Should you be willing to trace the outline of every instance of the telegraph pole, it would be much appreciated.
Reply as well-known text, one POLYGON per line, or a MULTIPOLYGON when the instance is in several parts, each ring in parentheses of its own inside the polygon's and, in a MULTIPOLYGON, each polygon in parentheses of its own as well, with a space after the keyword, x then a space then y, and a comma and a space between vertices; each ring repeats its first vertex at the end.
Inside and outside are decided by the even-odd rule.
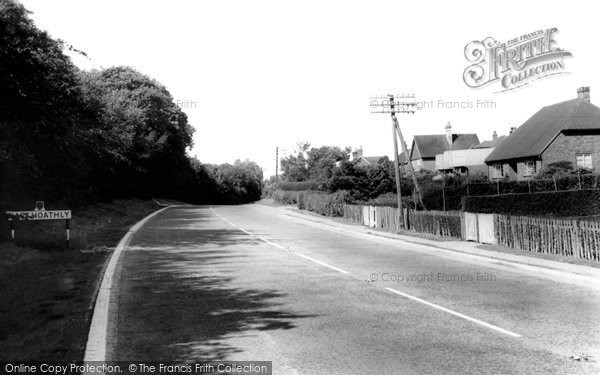
MULTIPOLYGON (((418 202, 424 207, 420 187, 409 155, 407 146, 399 126, 396 113, 414 114, 416 109, 416 104, 414 101, 404 102, 395 102, 396 98, 409 99, 415 99, 414 95, 402 95, 395 98, 394 95, 389 95, 383 98, 371 98, 371 108, 382 107, 378 110, 372 111, 372 113, 390 113, 393 121, 394 135, 395 153, 397 177, 399 173, 399 166, 397 144, 396 136, 400 139, 400 145, 403 153, 407 158, 407 165, 413 179, 414 187, 418 202), (379 99, 383 99, 380 104, 379 99), (399 108, 395 108, 397 103, 399 108)), ((398 192, 400 192, 399 187, 399 178, 397 178, 397 186, 398 192)), ((401 198, 399 195, 399 201, 401 198)))
POLYGON ((407 164, 413 178, 414 188, 416 192, 419 203, 425 208, 422 200, 422 196, 419 184, 411 161, 408 152, 407 146, 402 134, 397 120, 395 115, 391 115, 394 122, 395 129, 400 140, 402 151, 407 156, 408 160, 407 164))
POLYGON ((278 176, 279 160, 279 149, 280 148, 276 147, 276 182, 278 182, 278 176))
MULTIPOLYGON (((399 214, 403 228, 405 228, 406 224, 402 202, 401 183, 400 177, 398 143, 396 132, 396 125, 394 119, 392 123, 392 127, 394 150, 394 159, 395 177, 397 192, 397 202, 399 214)), ((393 120, 395 117, 395 109, 393 104, 390 104, 390 109, 393 120)), ((393 103, 393 95, 390 95, 390 103, 393 103)))

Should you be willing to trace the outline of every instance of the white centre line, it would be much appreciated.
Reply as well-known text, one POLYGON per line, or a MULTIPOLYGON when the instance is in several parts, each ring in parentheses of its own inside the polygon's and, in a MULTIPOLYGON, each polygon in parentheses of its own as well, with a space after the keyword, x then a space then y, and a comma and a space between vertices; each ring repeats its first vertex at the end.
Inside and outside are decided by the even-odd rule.
POLYGON ((421 303, 445 312, 463 319, 480 325, 497 331, 512 337, 522 337, 521 335, 499 327, 493 325, 485 322, 454 311, 441 306, 410 295, 391 288, 384 288, 391 292, 421 303))
MULTIPOLYGON (((521 335, 505 329, 501 328, 480 320, 427 301, 391 288, 386 288, 386 290, 393 293, 434 308, 468 321, 502 333, 512 337, 522 337, 521 335)), ((242 228, 237 226, 220 215, 212 208, 211 209, 219 218, 247 234, 257 238, 262 241, 280 249, 285 249, 284 247, 265 238, 256 235, 242 228)), ((306 259, 323 266, 344 274, 349 274, 349 272, 323 262, 306 255, 294 252, 293 254, 306 259)))
MULTIPOLYGON (((236 225, 223 217, 219 214, 211 206, 211 211, 217 216, 227 223, 241 231, 262 241, 281 250, 287 249, 283 246, 273 242, 263 237, 254 234, 236 225)), ((341 273, 346 274, 350 273, 346 271, 313 258, 299 253, 293 253, 293 254, 301 257, 341 273)))
POLYGON ((328 264, 308 256, 302 254, 296 253, 292 253, 294 254, 301 257, 314 262, 321 265, 329 268, 338 272, 345 274, 349 274, 350 273, 346 271, 328 264))

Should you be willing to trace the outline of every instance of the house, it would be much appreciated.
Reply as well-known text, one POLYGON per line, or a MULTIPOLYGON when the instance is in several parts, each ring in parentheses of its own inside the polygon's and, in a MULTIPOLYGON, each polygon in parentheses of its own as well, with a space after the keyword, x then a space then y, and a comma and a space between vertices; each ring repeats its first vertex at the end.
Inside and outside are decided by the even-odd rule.
POLYGON ((475 145, 468 149, 454 150, 448 150, 436 155, 435 162, 436 166, 435 169, 441 172, 450 173, 449 172, 469 175, 482 174, 488 177, 488 167, 485 163, 486 159, 491 153, 507 136, 498 137, 496 131, 493 131, 492 140, 488 140, 475 145))
POLYGON ((359 148, 355 149, 352 153, 352 160, 355 161, 357 166, 365 166, 375 164, 377 164, 382 157, 383 159, 383 156, 366 156, 368 157, 363 156, 363 151, 362 146, 359 148))
POLYGON ((436 155, 441 154, 449 150, 462 150, 469 149, 479 144, 479 140, 476 134, 453 134, 449 121, 445 128, 445 134, 429 135, 415 135, 410 152, 410 159, 413 165, 414 170, 418 171, 423 169, 428 170, 436 170, 436 155))
POLYGON ((551 163, 561 161, 570 161, 574 167, 600 170, 600 108, 590 103, 590 87, 582 87, 577 90, 577 98, 544 107, 511 133, 485 160, 490 169, 490 178, 494 179, 508 177, 512 179, 521 180, 531 179, 539 171, 551 163))
MULTIPOLYGON (((357 161, 356 166, 366 166, 371 165, 378 164, 381 159, 386 156, 363 156, 363 151, 362 147, 361 147, 352 152, 352 159, 357 161)), ((408 159, 405 153, 399 154, 400 158, 399 161, 401 166, 407 164, 408 159)))

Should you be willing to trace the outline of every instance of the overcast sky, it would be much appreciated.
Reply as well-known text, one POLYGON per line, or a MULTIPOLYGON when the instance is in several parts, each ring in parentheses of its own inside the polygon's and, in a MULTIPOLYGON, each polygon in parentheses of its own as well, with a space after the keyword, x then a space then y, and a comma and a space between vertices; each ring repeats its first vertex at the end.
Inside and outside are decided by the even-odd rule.
POLYGON ((494 129, 501 135, 508 133, 510 126, 519 126, 542 106, 574 98, 578 87, 591 86, 592 103, 600 93, 598 37, 600 24, 589 3, 538 1, 493 2, 486 8, 482 2, 372 1, 276 1, 22 0, 38 27, 86 52, 92 60, 76 59, 82 69, 129 65, 163 83, 183 107, 196 131, 192 153, 205 163, 223 163, 246 158, 259 162, 267 176, 274 173, 275 146, 292 151, 297 141, 310 141, 313 145, 362 146, 366 156, 393 155, 391 121, 388 115, 370 114, 369 97, 390 93, 415 93, 418 100, 434 100, 434 107, 411 115, 400 116, 400 123, 409 144, 413 135, 441 133, 449 120, 455 133, 477 132, 481 141, 490 139, 494 129), (463 71, 469 65, 464 56, 465 44, 491 36, 503 42, 537 29, 559 28, 556 40, 559 47, 570 51, 574 56, 565 60, 566 69, 571 74, 546 78, 511 92, 497 93, 499 86, 471 89, 463 81, 463 71), (494 101, 495 108, 467 109, 438 107, 439 99, 445 102, 494 101))

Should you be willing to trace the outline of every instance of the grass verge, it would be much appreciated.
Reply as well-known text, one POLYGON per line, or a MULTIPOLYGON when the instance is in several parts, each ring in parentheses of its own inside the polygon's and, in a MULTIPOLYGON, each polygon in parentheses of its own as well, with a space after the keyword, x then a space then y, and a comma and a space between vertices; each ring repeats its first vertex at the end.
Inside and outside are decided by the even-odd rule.
POLYGON ((16 240, 19 246, 9 242, 0 242, 0 361, 50 360, 59 361, 82 361, 94 303, 102 272, 115 246, 131 225, 160 207, 153 201, 123 200, 110 203, 96 204, 75 210, 71 221, 72 243, 70 250, 64 247, 64 223, 19 223, 16 240))

